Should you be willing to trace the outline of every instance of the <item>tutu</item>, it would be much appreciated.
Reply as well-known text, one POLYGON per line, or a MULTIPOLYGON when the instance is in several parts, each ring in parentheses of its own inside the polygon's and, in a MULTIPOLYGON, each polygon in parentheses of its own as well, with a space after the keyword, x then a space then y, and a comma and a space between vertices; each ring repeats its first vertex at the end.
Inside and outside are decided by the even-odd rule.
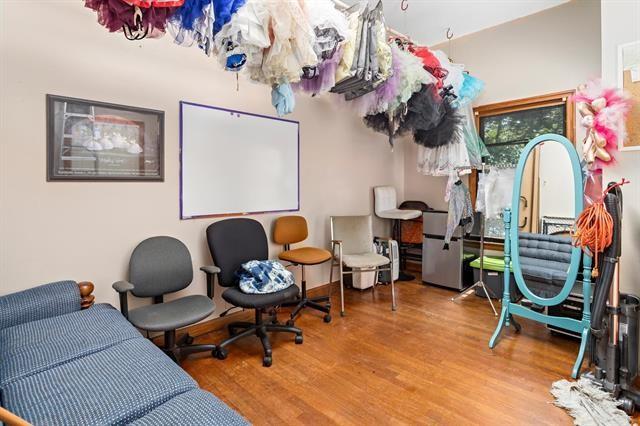
POLYGON ((363 118, 365 125, 373 130, 384 134, 388 136, 388 142, 392 148, 394 145, 394 137, 396 136, 400 123, 404 116, 404 110, 388 111, 385 113, 380 113, 372 115, 368 115, 363 118))
POLYGON ((470 162, 466 146, 461 136, 460 126, 455 130, 453 139, 450 143, 436 147, 428 147, 421 145, 418 148, 418 158, 417 169, 421 174, 433 176, 447 176, 456 171, 456 167, 470 167, 470 162))
MULTIPOLYGON (((134 28, 138 27, 134 17, 137 6, 132 5, 121 0, 85 0, 85 6, 97 12, 99 24, 105 27, 111 32, 123 31, 123 27, 134 28)), ((170 7, 149 7, 138 9, 142 15, 142 27, 147 29, 146 37, 158 37, 164 34, 168 20, 177 9, 170 7)))
POLYGON ((277 114, 281 117, 285 115, 293 112, 295 105, 295 97, 292 91, 290 84, 286 83, 280 85, 272 87, 272 105, 276 108, 277 114))
POLYGON ((227 69, 238 70, 239 64, 246 65, 250 69, 261 69, 263 57, 263 50, 269 47, 271 43, 269 37, 269 13, 263 1, 259 0, 248 0, 247 2, 215 36, 214 44, 218 53, 218 59, 221 65, 227 69))
POLYGON ((459 95, 460 90, 462 87, 464 78, 463 74, 464 66, 459 64, 454 64, 450 62, 446 54, 439 50, 433 52, 434 55, 440 63, 442 68, 446 70, 447 74, 443 81, 443 86, 451 85, 453 90, 453 94, 459 95))
POLYGON ((177 9, 171 20, 172 22, 179 23, 182 28, 189 31, 194 30, 194 26, 197 20, 203 16, 205 9, 208 5, 212 4, 212 0, 186 0, 180 9, 177 9))
POLYGON ((125 2, 133 6, 137 6, 141 8, 169 8, 180 7, 184 4, 185 0, 122 0, 125 2))
POLYGON ((413 54, 421 59, 423 63, 424 68, 437 79, 436 87, 440 90, 443 86, 443 80, 447 77, 448 73, 441 65, 440 62, 433 53, 426 47, 418 47, 410 50, 413 54))
POLYGON ((212 0, 213 4, 215 20, 213 29, 215 34, 220 31, 225 24, 230 21, 232 16, 244 5, 246 0, 212 0))
POLYGON ((331 58, 320 63, 317 67, 316 76, 310 79, 303 79, 299 82, 292 85, 295 91, 303 91, 314 95, 328 92, 335 84, 335 78, 336 70, 341 59, 342 55, 341 49, 338 49, 331 58))
POLYGON ((89 8, 97 12, 99 24, 105 27, 111 32, 121 31, 124 25, 134 26, 133 18, 134 7, 120 0, 85 0, 85 7, 89 8))
POLYGON ((481 80, 466 73, 463 73, 463 83, 457 96, 456 105, 462 105, 469 104, 477 98, 484 87, 484 82, 481 80))
POLYGON ((420 91, 413 94, 407 104, 407 113, 403 120, 399 123, 398 134, 402 134, 408 132, 414 132, 418 130, 427 131, 432 129, 439 125, 443 119, 445 112, 443 102, 439 95, 435 84, 424 85, 420 91))
POLYGON ((316 37, 314 45, 314 50, 319 59, 327 59, 332 58, 340 43, 346 39, 348 35, 348 25, 347 20, 344 14, 336 9, 332 0, 314 0, 304 2, 305 11, 311 25, 315 33, 316 37))
POLYGON ((270 28, 272 36, 272 44, 265 53, 261 69, 254 68, 251 73, 251 79, 272 85, 286 82, 290 83, 299 82, 303 67, 312 67, 318 65, 318 59, 313 49, 315 38, 315 34, 303 10, 298 1, 288 0, 287 1, 265 2, 270 16, 270 28))
MULTIPOLYGON (((422 146, 433 148, 438 147, 459 141, 464 146, 464 139, 462 133, 462 126, 463 116, 456 111, 451 105, 451 101, 447 98, 443 102, 445 112, 439 124, 427 130, 418 129, 413 132, 414 138, 414 142, 422 146)), ((467 154, 466 158, 467 164, 469 160, 467 154)), ((466 152, 466 144, 465 149, 466 152)))
POLYGON ((189 47, 196 43, 208 56, 213 52, 213 33, 214 13, 212 0, 194 0, 192 1, 187 1, 171 18, 167 26, 168 30, 174 38, 176 44, 189 47), (199 6, 202 6, 199 12, 199 6))

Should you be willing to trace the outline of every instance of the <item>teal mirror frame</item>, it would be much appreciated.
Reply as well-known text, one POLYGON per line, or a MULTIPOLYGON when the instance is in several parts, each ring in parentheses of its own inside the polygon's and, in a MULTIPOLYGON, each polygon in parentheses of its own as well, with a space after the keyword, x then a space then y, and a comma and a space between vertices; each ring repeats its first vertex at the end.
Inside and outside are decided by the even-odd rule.
POLYGON ((522 274, 519 252, 519 234, 517 226, 511 226, 512 217, 518 219, 520 211, 519 202, 521 191, 521 184, 527 160, 535 148, 542 143, 560 143, 565 149, 569 156, 573 175, 573 186, 575 213, 576 217, 583 211, 583 177, 579 156, 572 142, 563 136, 554 134, 544 134, 533 139, 526 145, 520 156, 516 169, 512 200, 512 210, 505 208, 504 215, 505 233, 504 254, 505 261, 504 288, 501 313, 497 327, 489 343, 489 348, 495 348, 502 329, 512 324, 518 332, 521 326, 514 320, 513 315, 515 315, 570 331, 581 333, 581 343, 578 355, 572 371, 572 378, 578 378, 585 352, 590 330, 591 267, 593 262, 590 256, 583 254, 580 248, 574 246, 571 256, 571 262, 566 281, 559 293, 550 298, 544 298, 533 294, 527 286, 522 274), (510 273, 513 272, 516 283, 523 296, 535 304, 547 307, 559 305, 565 301, 570 294, 576 281, 581 255, 583 262, 583 314, 580 320, 564 317, 553 316, 534 311, 519 304, 511 302, 509 291, 510 283, 510 273))

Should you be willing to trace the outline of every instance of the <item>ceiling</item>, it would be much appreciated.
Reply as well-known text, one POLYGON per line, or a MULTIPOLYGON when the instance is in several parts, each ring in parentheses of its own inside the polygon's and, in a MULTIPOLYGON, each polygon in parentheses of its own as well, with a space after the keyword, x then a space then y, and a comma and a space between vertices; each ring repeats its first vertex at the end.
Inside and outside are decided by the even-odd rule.
POLYGON ((425 0, 404 0, 408 7, 406 11, 401 11, 401 0, 383 0, 384 14, 388 26, 408 36, 418 43, 430 46, 446 41, 446 31, 449 26, 454 34, 454 38, 479 31, 554 7, 567 2, 568 0, 425 0))

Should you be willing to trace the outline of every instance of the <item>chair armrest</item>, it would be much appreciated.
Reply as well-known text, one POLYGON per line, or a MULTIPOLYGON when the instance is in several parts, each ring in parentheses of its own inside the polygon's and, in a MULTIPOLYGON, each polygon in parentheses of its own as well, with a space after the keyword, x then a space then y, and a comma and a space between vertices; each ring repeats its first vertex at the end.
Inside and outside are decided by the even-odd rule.
POLYGON ((0 297, 0 329, 6 328, 25 323, 66 314, 80 310, 82 305, 80 289, 75 281, 60 281, 39 286, 15 293, 5 295, 0 297))
POLYGON ((119 293, 125 293, 133 290, 135 286, 131 283, 123 280, 124 281, 118 281, 114 283, 113 282, 112 288, 118 292, 119 293))
POLYGON ((118 281, 112 284, 112 288, 119 293, 120 309, 122 314, 128 319, 128 304, 127 293, 135 288, 133 284, 127 281, 118 281))
POLYGON ((217 274, 221 272, 221 270, 219 267, 212 265, 208 265, 210 266, 203 266, 199 269, 202 271, 206 273, 207 274, 217 274))
POLYGON ((214 265, 207 265, 200 268, 201 271, 205 272, 206 276, 207 284, 207 295, 210 299, 214 299, 214 289, 215 279, 214 281, 215 276, 221 272, 220 268, 214 265))
POLYGON ((373 238, 380 240, 389 242, 393 241, 393 238, 391 237, 384 237, 376 236, 373 238))

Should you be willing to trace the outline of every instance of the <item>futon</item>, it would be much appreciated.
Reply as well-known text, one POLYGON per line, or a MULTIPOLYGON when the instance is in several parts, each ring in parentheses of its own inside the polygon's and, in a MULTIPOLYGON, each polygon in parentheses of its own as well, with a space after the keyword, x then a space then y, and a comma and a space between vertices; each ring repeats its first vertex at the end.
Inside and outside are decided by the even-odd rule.
POLYGON ((34 425, 105 425, 128 424, 151 425, 167 424, 178 425, 243 425, 248 424, 241 416, 210 393, 201 390, 191 377, 149 340, 144 338, 116 309, 104 303, 81 309, 82 300, 77 283, 71 281, 61 281, 0 297, 0 405, 34 425))

